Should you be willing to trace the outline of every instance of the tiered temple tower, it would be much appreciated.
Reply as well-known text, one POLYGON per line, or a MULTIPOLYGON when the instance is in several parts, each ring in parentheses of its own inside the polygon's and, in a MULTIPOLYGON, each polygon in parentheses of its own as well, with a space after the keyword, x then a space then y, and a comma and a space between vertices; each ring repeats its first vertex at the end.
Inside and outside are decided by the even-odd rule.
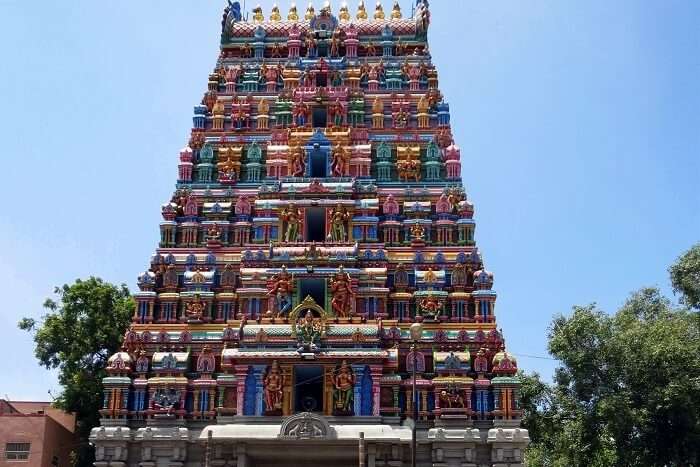
POLYGON ((330 5, 298 11, 293 5, 284 19, 276 6, 267 17, 259 7, 245 17, 238 2, 228 2, 222 21, 221 51, 201 103, 196 105, 189 144, 179 153, 178 180, 173 197, 162 207, 161 240, 147 270, 139 276, 133 323, 125 337, 123 350, 110 358, 105 386, 102 426, 93 431, 98 466, 169 466, 358 465, 359 437, 368 466, 410 466, 412 428, 416 426, 418 466, 519 466, 528 432, 519 428, 517 365, 496 325, 493 275, 487 271, 474 240, 474 208, 463 190, 460 150, 452 138, 449 106, 441 92, 427 42, 430 13, 427 0, 419 0, 410 18, 397 5, 385 12, 379 2, 373 12, 361 2, 354 15, 344 5, 335 13, 330 5))

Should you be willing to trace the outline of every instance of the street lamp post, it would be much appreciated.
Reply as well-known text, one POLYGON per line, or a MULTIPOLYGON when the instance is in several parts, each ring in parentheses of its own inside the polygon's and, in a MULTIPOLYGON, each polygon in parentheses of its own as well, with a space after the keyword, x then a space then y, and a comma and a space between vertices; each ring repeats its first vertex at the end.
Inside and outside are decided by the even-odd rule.
POLYGON ((421 338, 422 332, 422 323, 413 323, 410 328, 410 332, 412 343, 411 347, 412 357, 412 388, 413 410, 412 444, 411 457, 412 463, 412 467, 416 467, 417 445, 416 431, 418 418, 418 400, 416 386, 417 351, 418 347, 417 345, 421 338))

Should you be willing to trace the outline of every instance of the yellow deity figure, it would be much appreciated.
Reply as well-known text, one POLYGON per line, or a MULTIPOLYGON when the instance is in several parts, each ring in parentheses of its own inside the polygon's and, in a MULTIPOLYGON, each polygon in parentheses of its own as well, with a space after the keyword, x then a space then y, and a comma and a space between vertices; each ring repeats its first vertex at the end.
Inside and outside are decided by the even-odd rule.
POLYGON ((385 15, 381 1, 378 1, 376 5, 374 16, 374 19, 378 20, 382 20, 385 19, 385 15))
POLYGON ((288 172, 290 176, 297 177, 303 177, 305 170, 304 155, 302 147, 295 146, 290 148, 290 152, 288 172))
POLYGON ((212 112, 214 116, 224 115, 225 110, 224 108, 224 104, 223 100, 219 99, 217 99, 213 107, 212 112))
POLYGON ((312 4, 313 3, 309 3, 305 15, 305 20, 310 20, 314 18, 315 16, 315 10, 312 4))
POLYGON ((345 22, 350 21, 351 17, 350 15, 348 6, 346 2, 344 2, 341 6, 338 17, 339 17, 340 21, 345 22))
POLYGON ((297 242, 300 233, 301 217, 301 212, 299 208, 291 204, 286 208, 284 208, 280 215, 281 220, 286 224, 286 228, 284 232, 284 242, 297 242))
POLYGON ((268 100, 263 98, 259 101, 257 109, 259 115, 263 115, 267 116, 269 113, 269 104, 268 100))
POLYGON ((437 282, 437 277, 436 273, 431 269, 433 268, 429 268, 425 273, 424 277, 424 281, 428 284, 432 284, 436 282, 437 282))
POLYGON ((262 7, 258 4, 253 10, 253 18, 254 22, 259 23, 265 22, 264 21, 264 17, 262 9, 262 7))
POLYGON ((380 129, 384 127, 384 103, 382 99, 378 97, 376 97, 373 103, 372 108, 372 114, 373 128, 380 129))
POLYGON ((414 223, 410 229, 411 233, 411 234, 414 240, 423 240, 425 235, 425 230, 423 226, 419 223, 415 223, 415 225, 414 223))
POLYGON ((264 386, 264 392, 266 409, 266 413, 281 412, 283 400, 283 378, 277 361, 275 359, 263 382, 264 386))
POLYGON ((350 216, 346 209, 340 204, 338 204, 331 214, 331 237, 332 241, 337 242, 344 242, 346 239, 346 224, 350 217, 350 216))
POLYGON ((358 12, 357 10, 356 18, 359 20, 367 20, 368 16, 365 5, 364 4, 364 0, 360 0, 358 7, 358 12))
POLYGON ((429 128, 429 116, 428 112, 430 104, 428 99, 424 94, 419 100, 417 104, 417 119, 419 128, 429 128))
POLYGON ((296 5, 295 3, 292 3, 289 10, 287 17, 288 21, 298 21, 299 17, 296 5))
POLYGON ((346 361, 343 361, 337 373, 333 378, 334 388, 334 413, 347 415, 351 414, 353 410, 355 377, 346 361))
POLYGON ((391 17, 393 19, 400 19, 402 18, 402 14, 400 5, 398 0, 395 0, 394 3, 392 10, 391 17))
POLYGON ((280 20, 282 19, 279 8, 276 3, 274 4, 271 11, 270 20, 274 22, 282 21, 280 20))

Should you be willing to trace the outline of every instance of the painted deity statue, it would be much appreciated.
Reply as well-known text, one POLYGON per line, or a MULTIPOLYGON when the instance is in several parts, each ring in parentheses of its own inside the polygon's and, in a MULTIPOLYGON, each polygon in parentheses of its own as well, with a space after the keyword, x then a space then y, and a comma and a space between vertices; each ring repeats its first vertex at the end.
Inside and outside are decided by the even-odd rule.
POLYGON ((284 208, 280 215, 281 220, 286 224, 286 229, 284 235, 284 241, 289 242, 297 242, 300 234, 301 218, 301 210, 297 207, 291 204, 286 208, 284 208))
POLYGON ((283 400, 283 378, 277 361, 275 359, 264 380, 264 391, 266 410, 266 414, 270 415, 281 413, 283 400))
POLYGON ((329 113, 331 114, 332 118, 333 125, 337 127, 343 125, 344 119, 345 108, 338 98, 331 107, 329 113))
POLYGON ((312 312, 308 310, 303 318, 300 318, 297 323, 297 335, 299 346, 296 352, 303 353, 310 352, 314 353, 319 351, 319 346, 322 328, 322 324, 318 321, 314 319, 312 312))
POLYGON ((457 389, 458 388, 449 388, 441 391, 439 396, 441 408, 454 409, 461 409, 465 408, 464 399, 457 389))
POLYGON ((412 225, 411 229, 410 229, 412 237, 415 240, 423 240, 425 236, 425 230, 424 228, 421 224, 417 223, 412 225))
POLYGON ((308 123, 310 111, 309 106, 305 102, 301 101, 295 105, 293 113, 294 113, 294 119, 296 126, 300 127, 304 127, 308 123))
POLYGON ((330 236, 332 241, 337 242, 342 242, 346 241, 347 232, 346 228, 346 224, 349 220, 350 216, 346 209, 342 205, 338 204, 331 214, 331 231, 330 236))
POLYGON ((305 166, 303 148, 295 146, 290 149, 289 169, 288 170, 289 175, 295 177, 300 177, 304 176, 305 171, 306 167, 305 166))
POLYGON ((348 176, 350 167, 349 165, 350 159, 350 155, 346 149, 341 146, 336 146, 332 153, 332 157, 331 164, 333 176, 339 177, 348 176))
POLYGON ((442 308, 442 304, 440 300, 436 297, 430 294, 429 296, 421 300, 419 305, 420 305, 421 310, 430 316, 435 316, 439 314, 442 308))
POLYGON ((339 415, 349 415, 353 413, 354 397, 354 391, 355 377, 346 361, 343 361, 337 373, 333 378, 334 388, 333 398, 334 400, 334 414, 339 415))
POLYGON ((331 280, 331 292, 332 294, 331 305, 337 317, 347 318, 352 312, 352 300, 355 295, 351 286, 352 282, 349 274, 345 272, 343 266, 341 265, 338 272, 331 280))
POLYGON ((186 304, 186 315, 188 319, 193 320, 201 320, 203 316, 205 310, 206 304, 201 298, 199 294, 196 294, 193 300, 186 304))
POLYGON ((274 275, 272 279, 272 283, 268 290, 268 295, 274 299, 275 305, 274 315, 277 316, 283 315, 289 311, 292 304, 293 282, 293 277, 287 271, 286 266, 282 266, 282 271, 278 274, 274 275))

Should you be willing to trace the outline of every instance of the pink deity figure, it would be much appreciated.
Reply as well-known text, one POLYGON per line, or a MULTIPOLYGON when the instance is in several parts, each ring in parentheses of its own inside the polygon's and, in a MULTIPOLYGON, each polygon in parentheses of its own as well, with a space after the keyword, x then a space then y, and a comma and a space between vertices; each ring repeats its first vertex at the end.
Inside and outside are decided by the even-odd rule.
POLYGON ((399 214, 399 204, 395 199, 393 194, 390 194, 385 201, 383 205, 383 211, 385 215, 390 216, 395 216, 399 214))
POLYGON ((235 93, 236 89, 236 84, 240 75, 241 68, 239 64, 234 66, 229 66, 226 70, 225 74, 226 88, 226 92, 230 94, 235 93))
POLYGON ((368 91, 378 91, 379 87, 379 71, 377 66, 372 66, 368 73, 368 91))
POLYGON ((440 197, 436 204, 436 214, 448 214, 453 211, 453 206, 450 202, 446 194, 444 192, 440 197))
POLYGON ((278 68, 269 67, 266 71, 265 80, 266 78, 266 91, 269 93, 274 93, 276 90, 278 74, 278 68))
POLYGON ((234 212, 236 215, 243 216, 249 216, 251 213, 251 204, 246 196, 240 196, 237 201, 235 205, 234 212))
POLYGON ((346 57, 351 58, 357 58, 358 52, 358 46, 359 42, 358 38, 358 32, 356 27, 352 22, 349 27, 345 31, 345 38, 344 43, 346 50, 346 57))
POLYGON ((444 150, 445 158, 446 175, 448 179, 456 179, 460 177, 461 171, 460 152, 460 148, 453 143, 444 150))
POLYGON ((418 91, 420 88, 421 68, 416 65, 414 65, 409 68, 408 72, 409 86, 410 91, 418 91))
POLYGON ((302 44, 300 37, 301 37, 301 31, 296 21, 292 26, 289 32, 289 38, 287 42, 288 58, 298 58, 300 55, 301 44, 302 44))
POLYGON ((188 197, 186 203, 184 207, 184 215, 187 216, 197 216, 198 214, 198 206, 196 201, 194 197, 188 197))

